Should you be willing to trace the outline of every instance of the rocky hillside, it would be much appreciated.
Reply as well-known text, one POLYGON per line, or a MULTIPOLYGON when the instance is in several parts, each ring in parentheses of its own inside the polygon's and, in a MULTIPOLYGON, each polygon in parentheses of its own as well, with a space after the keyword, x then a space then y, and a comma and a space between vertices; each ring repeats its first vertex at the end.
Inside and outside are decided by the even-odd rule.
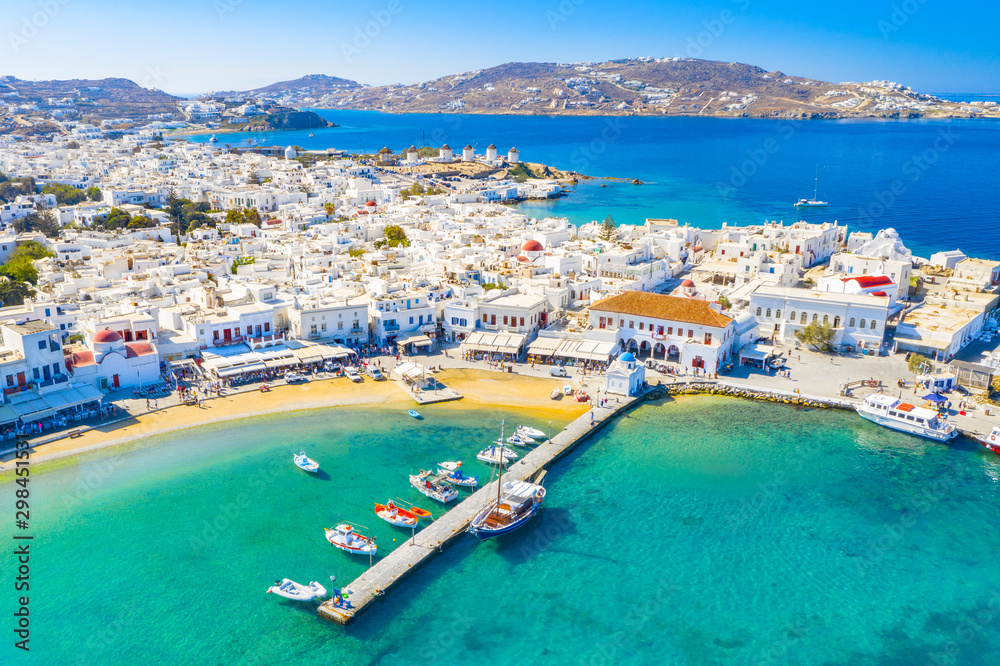
POLYGON ((451 112, 474 113, 645 115, 804 118, 880 117, 959 117, 1000 115, 998 108, 945 102, 892 82, 833 83, 800 77, 745 64, 682 58, 639 58, 596 63, 510 63, 487 69, 467 72, 416 84, 336 89, 319 96, 314 89, 305 94, 286 89, 286 103, 323 108, 371 109, 395 112, 451 112))
POLYGON ((181 98, 157 90, 145 88, 128 79, 120 78, 111 78, 96 80, 73 79, 69 80, 28 81, 9 76, 0 77, 0 102, 26 108, 35 107, 41 111, 62 111, 100 119, 128 117, 139 119, 151 114, 174 113, 181 98))

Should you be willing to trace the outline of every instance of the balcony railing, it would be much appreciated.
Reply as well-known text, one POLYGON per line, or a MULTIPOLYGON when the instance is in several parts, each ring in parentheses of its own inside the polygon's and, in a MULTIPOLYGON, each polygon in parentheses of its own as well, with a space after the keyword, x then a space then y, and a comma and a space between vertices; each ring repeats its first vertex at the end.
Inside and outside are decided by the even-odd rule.
POLYGON ((387 331, 399 331, 400 329, 399 325, 397 324, 385 324, 383 328, 387 331))

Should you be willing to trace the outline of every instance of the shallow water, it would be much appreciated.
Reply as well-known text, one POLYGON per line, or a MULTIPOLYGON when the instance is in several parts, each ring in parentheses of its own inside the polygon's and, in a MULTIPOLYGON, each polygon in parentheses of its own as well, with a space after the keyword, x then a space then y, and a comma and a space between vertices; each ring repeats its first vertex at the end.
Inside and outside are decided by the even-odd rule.
MULTIPOLYGON (((535 663, 558 664, 935 663, 988 664, 1000 653, 1000 572, 993 562, 1000 540, 995 516, 1000 460, 966 441, 949 448, 881 429, 848 413, 704 397, 643 406, 604 430, 552 467, 544 511, 520 532, 484 544, 464 536, 344 629, 318 620, 313 607, 264 594, 274 578, 349 582, 368 564, 329 547, 321 530, 341 517, 369 526, 385 552, 409 534, 375 519, 371 504, 397 496, 439 510, 408 487, 406 474, 441 460, 458 459, 484 474, 473 453, 496 433, 500 420, 532 422, 524 412, 428 407, 422 423, 394 411, 340 408, 242 421, 167 435, 120 450, 100 452, 58 469, 37 468, 33 478, 32 663, 401 664, 535 663), (301 448, 321 463, 325 475, 313 479, 293 467, 289 458, 301 448)), ((3 502, 11 502, 12 486, 3 485, 3 502)))

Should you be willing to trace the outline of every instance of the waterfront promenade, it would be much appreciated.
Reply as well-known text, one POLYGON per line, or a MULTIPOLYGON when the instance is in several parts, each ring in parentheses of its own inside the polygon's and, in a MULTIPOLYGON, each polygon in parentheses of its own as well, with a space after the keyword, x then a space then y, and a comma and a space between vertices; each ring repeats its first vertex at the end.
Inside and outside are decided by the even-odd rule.
POLYGON ((622 398, 606 408, 596 407, 576 419, 555 435, 526 454, 506 471, 500 481, 493 481, 469 496, 374 565, 342 590, 349 595, 349 605, 336 606, 329 600, 320 606, 319 615, 324 619, 344 625, 395 584, 464 533, 473 518, 497 493, 497 483, 532 478, 590 434, 633 405, 642 398, 622 398))

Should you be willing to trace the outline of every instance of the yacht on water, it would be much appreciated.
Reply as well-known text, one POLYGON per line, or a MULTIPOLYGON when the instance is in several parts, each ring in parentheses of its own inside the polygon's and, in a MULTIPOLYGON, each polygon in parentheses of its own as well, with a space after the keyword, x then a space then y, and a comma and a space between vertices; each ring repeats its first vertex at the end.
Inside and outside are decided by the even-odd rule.
POLYGON ((879 394, 871 394, 866 396, 863 402, 855 407, 860 416, 877 424, 911 434, 943 442, 956 437, 958 433, 956 426, 941 421, 937 412, 905 403, 900 399, 889 395, 879 394))
POLYGON ((818 200, 818 166, 817 168, 817 172, 814 184, 814 196, 812 199, 800 198, 794 205, 794 207, 799 208, 827 207, 828 203, 826 201, 818 200))

